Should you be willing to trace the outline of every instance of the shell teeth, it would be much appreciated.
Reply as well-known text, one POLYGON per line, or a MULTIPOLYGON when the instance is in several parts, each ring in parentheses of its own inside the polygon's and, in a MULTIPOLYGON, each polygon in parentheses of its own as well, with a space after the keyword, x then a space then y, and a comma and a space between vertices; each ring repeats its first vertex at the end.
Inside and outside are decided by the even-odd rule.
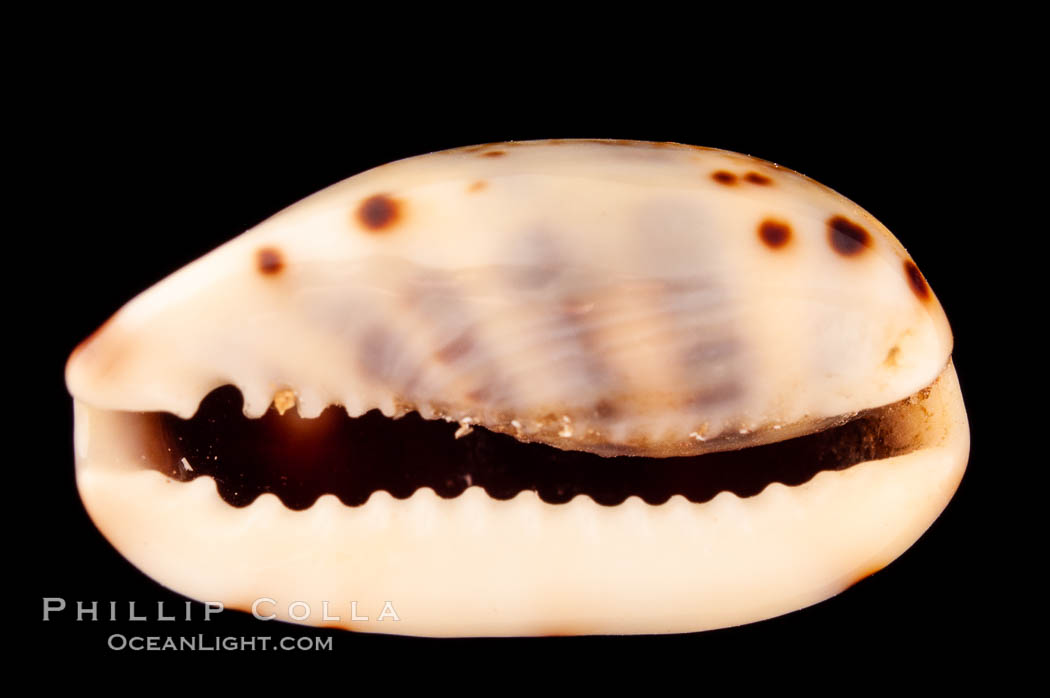
POLYGON ((364 405, 356 402, 352 404, 348 404, 344 401, 342 404, 348 416, 354 418, 364 415, 369 409, 364 405))
POLYGON ((296 393, 298 398, 297 405, 297 410, 300 417, 307 419, 316 418, 320 416, 329 403, 318 394, 311 391, 301 391, 296 393))
POLYGON ((266 413, 270 406, 274 401, 274 394, 272 390, 267 390, 263 388, 238 386, 244 400, 243 409, 244 415, 252 419, 257 419, 262 417, 266 413))
POLYGON ((453 438, 457 439, 461 438, 473 432, 473 419, 469 417, 459 420, 459 427, 455 433, 453 438))
POLYGON ((439 418, 439 416, 434 408, 430 406, 426 405, 422 405, 417 408, 417 410, 424 419, 430 420, 439 418))
POLYGON ((285 389, 277 392, 274 396, 273 403, 275 408, 282 417, 288 410, 296 405, 297 399, 293 390, 285 389))
MULTIPOLYGON (((343 407, 350 418, 358 418, 373 410, 378 410, 387 417, 397 419, 411 412, 418 412, 424 419, 432 420, 442 419, 460 424, 460 432, 457 437, 467 435, 479 421, 470 415, 456 419, 448 415, 442 407, 429 404, 418 405, 402 401, 392 396, 378 404, 368 403, 356 397, 334 398, 312 389, 303 389, 288 387, 278 389, 257 387, 249 387, 233 381, 221 385, 232 385, 240 391, 244 399, 243 413, 247 418, 256 419, 263 417, 272 405, 282 417, 294 407, 302 419, 313 419, 318 417, 329 407, 343 407)), ((198 400, 195 408, 187 414, 175 413, 186 420, 194 415, 207 395, 207 393, 198 400)), ((518 420, 514 420, 515 427, 521 434, 522 426, 518 420)))

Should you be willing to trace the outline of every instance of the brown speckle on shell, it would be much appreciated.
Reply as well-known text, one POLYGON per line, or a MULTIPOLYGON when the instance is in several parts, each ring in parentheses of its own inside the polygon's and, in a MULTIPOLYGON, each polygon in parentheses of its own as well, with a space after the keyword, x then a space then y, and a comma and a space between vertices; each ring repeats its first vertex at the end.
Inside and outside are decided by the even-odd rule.
POLYGON ((924 301, 930 299, 930 289, 925 279, 915 263, 911 260, 905 260, 903 264, 905 273, 909 282, 910 287, 917 297, 924 301))
POLYGON ((695 394, 685 402, 685 406, 693 407, 698 406, 707 406, 726 403, 733 401, 740 397, 743 393, 743 388, 738 382, 725 382, 705 389, 695 394))
POLYGON ((833 250, 842 255, 847 257, 859 255, 863 250, 871 245, 871 236, 866 229, 842 216, 834 216, 828 220, 828 240, 833 250))
POLYGON ((372 231, 380 231, 388 229, 395 223, 400 214, 400 203, 385 194, 376 194, 363 201, 357 209, 357 219, 364 227, 372 231))
POLYGON ((757 172, 751 171, 744 174, 744 179, 750 183, 765 186, 772 184, 772 179, 757 172))
POLYGON ((464 395, 470 401, 476 404, 484 404, 490 401, 492 394, 492 390, 488 387, 480 387, 471 390, 464 395))
POLYGON ((464 332, 435 353, 435 358, 442 363, 449 364, 455 363, 459 359, 473 350, 475 345, 474 337, 468 332, 464 332))
POLYGON ((283 258, 279 250, 272 247, 265 247, 258 250, 256 257, 257 268, 263 275, 276 275, 282 270, 284 265, 283 258))
POLYGON ((760 224, 758 230, 758 236, 763 243, 770 248, 777 249, 784 247, 791 240, 791 229, 790 225, 784 222, 771 219, 767 219, 760 224))
POLYGON ((502 150, 493 150, 482 153, 481 156, 486 157, 498 157, 506 155, 506 152, 502 150))
POLYGON ((724 170, 720 170, 713 173, 711 176, 713 180, 721 184, 729 186, 737 183, 737 178, 735 174, 724 170))

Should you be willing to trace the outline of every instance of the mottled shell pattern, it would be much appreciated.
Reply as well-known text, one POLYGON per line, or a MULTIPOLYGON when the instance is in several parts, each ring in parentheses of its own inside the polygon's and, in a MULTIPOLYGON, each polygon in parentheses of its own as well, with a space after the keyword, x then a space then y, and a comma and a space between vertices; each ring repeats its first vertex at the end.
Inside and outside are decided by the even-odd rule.
POLYGON ((856 205, 804 176, 762 161, 724 151, 675 145, 611 141, 546 141, 470 147, 388 164, 339 183, 300 202, 178 272, 126 307, 109 328, 104 342, 88 342, 69 374, 70 387, 100 406, 171 411, 188 418, 208 390, 229 382, 243 390, 247 415, 261 416, 280 390, 293 390, 303 416, 317 415, 327 404, 343 404, 352 416, 377 408, 392 416, 411 410, 566 448, 606 454, 684 455, 784 439, 868 408, 901 400, 932 381, 946 365, 953 340, 944 314, 914 263, 886 228, 856 205))
MULTIPOLYGON (((947 505, 965 470, 970 436, 951 356, 952 336, 942 308, 908 253, 883 225, 851 201, 795 172, 740 154, 674 144, 575 140, 490 144, 408 158, 359 174, 299 202, 173 274, 127 304, 70 356, 65 375, 74 400, 77 484, 88 513, 114 546, 149 575, 186 595, 247 610, 266 598, 277 618, 367 631, 439 636, 686 632, 737 625, 786 613, 827 598, 886 565, 915 541, 947 505), (720 488, 708 499, 690 499, 679 490, 646 501, 631 489, 609 506, 579 494, 555 504, 527 486, 498 499, 474 481, 448 497, 425 485, 397 498, 381 487, 350 507, 329 490, 295 511, 268 488, 239 508, 222 500, 210 475, 179 483, 165 464, 180 459, 157 420, 192 417, 211 390, 231 383, 241 390, 245 415, 278 422, 278 439, 323 420, 306 420, 338 404, 353 418, 379 408, 383 415, 454 421, 458 426, 405 417, 397 424, 369 414, 386 427, 414 421, 445 432, 437 450, 484 437, 510 445, 516 467, 532 472, 539 459, 578 458, 603 475, 612 463, 643 479, 659 468, 652 459, 592 456, 684 456, 737 449, 764 478, 750 496, 720 488), (822 463, 789 486, 772 474, 785 451, 746 447, 791 439, 859 416, 851 426, 875 417, 857 458, 824 466, 824 445, 799 457, 822 463), (372 610, 368 621, 349 615, 350 601, 372 610), (375 611, 395 603, 400 620, 390 623, 375 611), (306 620, 288 610, 293 602, 315 609, 306 620), (339 622, 322 618, 320 608, 343 609, 339 622)), ((712 455, 658 463, 673 475, 706 473, 712 455)), ((325 470, 353 477, 356 452, 325 470)), ((282 472, 295 480, 301 452, 292 450, 282 472)), ((238 460, 235 476, 259 465, 252 457, 238 460)), ((390 458, 387 472, 416 465, 390 458)), ((425 448, 413 452, 426 466, 433 458, 425 448)))

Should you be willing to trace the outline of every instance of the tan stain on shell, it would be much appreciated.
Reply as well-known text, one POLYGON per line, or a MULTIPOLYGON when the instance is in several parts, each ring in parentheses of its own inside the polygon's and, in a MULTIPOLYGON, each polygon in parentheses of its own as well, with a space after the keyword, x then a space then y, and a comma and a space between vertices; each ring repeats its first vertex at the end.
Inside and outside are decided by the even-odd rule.
MULTIPOLYGON (((71 353, 67 363, 67 371, 69 365, 76 357, 82 353, 97 339, 105 333, 114 324, 115 314, 108 318, 93 332, 76 346, 71 353)), ((105 358, 105 362, 99 370, 101 374, 109 374, 115 368, 121 364, 124 358, 125 346, 122 344, 114 344, 105 358)))
POLYGON ((281 417, 290 409, 295 406, 297 400, 294 391, 288 389, 284 389, 274 394, 273 405, 281 417))
MULTIPOLYGON (((476 404, 484 404, 489 401, 492 392, 490 388, 486 387, 480 387, 469 391, 464 395, 468 400, 476 404)), ((510 422, 509 418, 508 420, 503 420, 510 422)))
POLYGON ((506 152, 502 150, 491 150, 481 154, 482 157, 500 157, 506 155, 506 152))
POLYGON ((567 625, 556 625, 544 629, 536 634, 537 636, 545 638, 553 638, 574 637, 581 634, 579 630, 567 625))
MULTIPOLYGON (((639 142, 622 139, 580 139, 576 141, 569 142, 559 139, 550 141, 550 143, 558 145, 569 144, 576 142, 585 143, 608 146, 631 146, 639 142)), ((652 143, 645 142, 644 145, 650 146, 652 143)))
POLYGON ((113 322, 115 315, 108 318, 95 330, 77 345, 72 351, 72 355, 75 355, 83 351, 92 341, 103 333, 113 322))
POLYGON ((487 181, 481 180, 477 180, 472 183, 468 186, 467 191, 471 193, 475 193, 485 189, 488 185, 487 181))
POLYGON ((703 390, 703 391, 683 400, 682 407, 687 407, 706 406, 720 404, 735 400, 743 394, 743 388, 738 382, 732 381, 727 381, 703 390))
POLYGON ((867 230, 858 224, 842 216, 834 216, 827 221, 828 231, 828 241, 833 250, 843 256, 850 257, 856 256, 872 245, 872 239, 867 230))
POLYGON ((853 583, 848 585, 847 588, 853 587, 854 586, 869 578, 879 572, 884 568, 882 567, 875 567, 859 575, 853 583))
POLYGON ((401 216, 401 203, 386 194, 376 194, 364 200, 357 209, 356 216, 360 224, 370 231, 378 232, 387 230, 393 226, 401 216))
POLYGON ((440 362, 446 364, 452 364, 473 350, 476 343, 472 333, 465 332, 437 351, 434 356, 440 362))

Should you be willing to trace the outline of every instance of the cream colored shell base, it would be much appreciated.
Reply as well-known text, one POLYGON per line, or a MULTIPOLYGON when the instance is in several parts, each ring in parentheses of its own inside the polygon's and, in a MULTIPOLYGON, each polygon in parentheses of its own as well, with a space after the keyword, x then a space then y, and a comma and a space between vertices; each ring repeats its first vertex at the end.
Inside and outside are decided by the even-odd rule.
POLYGON ((509 501, 496 501, 476 486, 448 501, 423 488, 404 501, 378 491, 364 506, 352 508, 327 495, 306 511, 289 511, 273 495, 265 495, 239 510, 222 502, 210 477, 182 484, 141 466, 127 415, 76 404, 77 481, 92 520, 120 552, 151 577, 188 596, 246 610, 259 598, 258 612, 280 616, 311 614, 301 622, 365 631, 432 636, 463 636, 688 632, 737 625, 783 614, 830 597, 889 563, 911 545, 942 511, 959 484, 967 459, 970 435, 954 368, 950 363, 926 399, 919 448, 907 455, 860 464, 843 471, 823 472, 798 488, 774 484, 747 500, 724 492, 708 503, 693 504, 678 496, 656 507, 633 497, 617 507, 604 507, 583 496, 563 505, 546 504, 528 491, 509 501), (351 620, 352 603, 369 620, 351 620))

